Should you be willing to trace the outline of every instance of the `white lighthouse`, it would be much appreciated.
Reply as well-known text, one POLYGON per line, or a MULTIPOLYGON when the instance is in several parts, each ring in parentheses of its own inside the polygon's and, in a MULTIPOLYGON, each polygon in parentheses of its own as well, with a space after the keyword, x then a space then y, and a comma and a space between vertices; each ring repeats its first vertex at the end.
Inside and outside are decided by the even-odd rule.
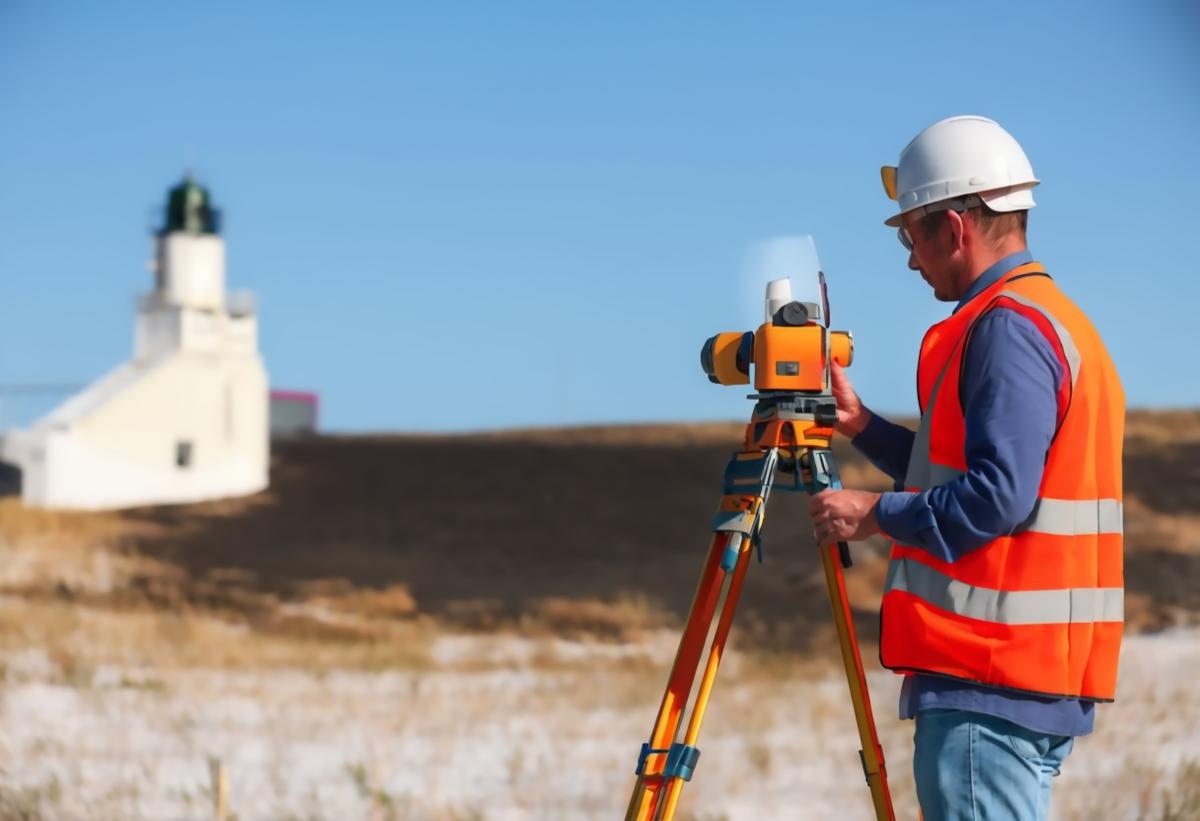
POLYGON ((199 501, 250 494, 268 486, 268 383, 257 343, 257 318, 251 297, 225 293, 225 244, 219 233, 219 214, 212 206, 208 192, 189 177, 169 191, 162 229, 155 234, 155 287, 138 301, 133 357, 75 395, 26 430, 12 431, 4 439, 0 457, 21 467, 23 500, 29 505, 58 508, 97 509, 199 501))

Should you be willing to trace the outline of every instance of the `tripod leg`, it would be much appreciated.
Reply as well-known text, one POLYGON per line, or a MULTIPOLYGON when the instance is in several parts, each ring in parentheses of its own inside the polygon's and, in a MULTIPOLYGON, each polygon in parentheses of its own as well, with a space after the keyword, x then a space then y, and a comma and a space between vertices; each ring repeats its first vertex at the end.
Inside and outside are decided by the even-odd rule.
MULTIPOLYGON (((721 610, 704 671, 683 744, 692 747, 696 745, 708 702, 734 616, 749 563, 751 550, 747 549, 740 556, 721 610)), ((668 778, 662 819, 671 819, 685 782, 681 777, 668 778)))
POLYGON ((643 745, 637 768, 638 777, 626 814, 627 821, 670 819, 684 781, 689 779, 699 754, 695 744, 732 621, 755 537, 761 524, 778 457, 776 450, 741 451, 732 457, 726 468, 723 497, 714 522, 714 537, 649 742, 643 745), (705 669, 690 716, 686 743, 675 743, 682 715, 690 695, 726 577, 730 583, 709 651, 705 669))
MULTIPOLYGON (((739 539, 738 534, 721 533, 714 535, 689 615, 650 738, 649 749, 666 749, 676 736, 681 716, 691 690, 724 580, 721 562, 731 539, 739 539)), ((626 815, 627 821, 642 821, 653 818, 657 809, 663 782, 662 774, 664 761, 643 759, 646 767, 639 775, 626 815)))
MULTIPOLYGON (((849 546, 840 542, 821 547, 821 556, 844 666, 860 738, 860 758, 878 821, 894 821, 895 817, 887 781, 883 750, 878 738, 866 679, 852 619, 852 614, 845 588, 842 565, 850 566, 849 546)), ((812 494, 828 489, 840 489, 841 485, 832 451, 824 448, 812 448, 800 458, 807 474, 807 488, 812 494)))
POLYGON ((860 738, 862 765, 871 794, 876 816, 879 821, 893 821, 895 817, 888 787, 883 752, 876 730, 868 688, 852 620, 852 612, 846 595, 838 544, 822 548, 821 553, 845 670, 860 738))

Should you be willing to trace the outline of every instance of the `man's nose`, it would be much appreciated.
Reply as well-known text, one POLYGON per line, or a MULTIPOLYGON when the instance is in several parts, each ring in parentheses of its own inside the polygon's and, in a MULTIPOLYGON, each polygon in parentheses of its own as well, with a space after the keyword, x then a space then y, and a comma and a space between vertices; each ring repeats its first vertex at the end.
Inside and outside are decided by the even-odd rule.
POLYGON ((919 265, 915 258, 915 253, 910 252, 907 264, 910 269, 915 271, 920 269, 919 265))

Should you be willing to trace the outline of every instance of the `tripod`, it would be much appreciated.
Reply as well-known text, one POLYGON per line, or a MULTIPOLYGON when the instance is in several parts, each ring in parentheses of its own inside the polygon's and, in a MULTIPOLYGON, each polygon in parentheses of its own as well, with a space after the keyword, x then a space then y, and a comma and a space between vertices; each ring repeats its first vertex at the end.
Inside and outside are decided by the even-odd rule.
MULTIPOLYGON (((722 499, 713 523, 713 535, 694 599, 649 741, 642 745, 636 765, 636 780, 625 821, 670 821, 685 783, 692 778, 700 756, 698 737, 754 547, 760 548, 766 505, 777 472, 793 473, 793 485, 779 488, 816 493, 841 486, 830 445, 836 421, 836 406, 831 396, 771 390, 752 396, 757 402, 740 451, 732 456, 725 469, 722 499), (697 673, 701 672, 682 741, 677 740, 697 673)), ((822 562, 861 744, 859 755, 878 821, 894 819, 882 750, 876 731, 841 568, 852 566, 847 543, 841 542, 820 547, 822 562)))

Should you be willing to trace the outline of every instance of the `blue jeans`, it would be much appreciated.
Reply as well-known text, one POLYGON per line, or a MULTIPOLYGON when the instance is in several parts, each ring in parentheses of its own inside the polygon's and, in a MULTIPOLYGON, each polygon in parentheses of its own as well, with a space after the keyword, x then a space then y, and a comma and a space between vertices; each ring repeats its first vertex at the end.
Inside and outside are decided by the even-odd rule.
POLYGON ((925 821, 997 821, 1001 819, 1033 821, 1047 818, 1052 780, 1073 747, 1073 737, 1042 734, 995 716, 953 709, 928 709, 917 713, 913 765, 918 797, 925 821))

